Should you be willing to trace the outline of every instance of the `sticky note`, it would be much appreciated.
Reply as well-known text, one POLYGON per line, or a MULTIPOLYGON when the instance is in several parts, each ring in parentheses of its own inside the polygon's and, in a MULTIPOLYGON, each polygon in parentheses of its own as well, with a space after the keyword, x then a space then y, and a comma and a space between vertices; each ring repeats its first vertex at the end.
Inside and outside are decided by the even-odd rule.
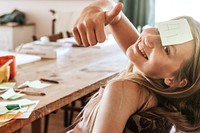
POLYGON ((12 88, 8 90, 4 93, 0 95, 0 97, 2 97, 4 99, 11 99, 12 100, 20 98, 23 96, 25 96, 25 94, 17 93, 12 89, 14 88, 12 88))
POLYGON ((8 90, 0 96, 3 98, 4 99, 8 99, 16 94, 14 90, 12 89, 10 89, 8 90))
POLYGON ((13 100, 18 99, 26 95, 27 94, 17 93, 15 95, 8 98, 8 99, 13 100))
POLYGON ((16 83, 17 82, 4 82, 0 84, 0 89, 9 89, 14 87, 16 83))
POLYGON ((22 107, 29 106, 35 104, 37 102, 27 99, 22 99, 14 101, 13 102, 12 104, 18 104, 22 107))
POLYGON ((6 113, 10 111, 4 106, 3 106, 1 107, 0 108, 0 115, 6 114, 6 113))
MULTIPOLYGON (((34 109, 37 105, 39 102, 39 100, 36 100, 32 101, 34 100, 24 99, 18 99, 20 100, 4 101, 0 102, 0 104, 3 108, 2 110, 2 114, 3 114, 5 113, 7 116, 8 113, 13 115, 14 114, 18 114, 16 113, 21 112, 20 115, 18 115, 14 118, 19 119, 25 119, 29 117, 34 109), (18 107, 22 107, 18 110, 9 110, 5 107, 8 105, 13 105, 16 104, 20 106, 18 107)), ((0 122, 5 120, 1 120, 5 118, 5 116, 3 115, 2 116, 2 118, 0 114, 0 122)))
POLYGON ((163 46, 172 45, 180 44, 182 43, 189 42, 187 41, 193 40, 192 34, 190 28, 190 27, 186 19, 180 19, 178 20, 173 20, 157 23, 157 27, 161 37, 161 41, 163 46))
POLYGON ((42 81, 36 80, 34 81, 32 81, 27 84, 29 87, 34 88, 40 89, 50 86, 50 84, 44 83, 40 82, 42 81))

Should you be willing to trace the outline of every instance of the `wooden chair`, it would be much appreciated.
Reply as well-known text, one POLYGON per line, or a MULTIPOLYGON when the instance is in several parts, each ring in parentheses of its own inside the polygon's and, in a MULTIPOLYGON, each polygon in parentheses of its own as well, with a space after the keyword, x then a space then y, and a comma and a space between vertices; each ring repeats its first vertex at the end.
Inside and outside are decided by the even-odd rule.
POLYGON ((72 32, 68 31, 66 31, 66 36, 69 37, 73 37, 73 36, 72 32))
POLYGON ((171 131, 173 124, 169 122, 167 118, 163 116, 161 116, 156 113, 151 111, 152 110, 147 110, 147 111, 136 113, 138 114, 132 114, 134 115, 130 116, 126 124, 124 131, 124 133, 169 133, 171 131))
MULTIPOLYGON (((54 42, 55 42, 59 39, 62 39, 63 38, 63 34, 64 33, 60 32, 59 33, 51 35, 46 36, 49 38, 49 41, 54 42)), ((39 40, 40 38, 35 35, 32 36, 33 41, 39 40)))

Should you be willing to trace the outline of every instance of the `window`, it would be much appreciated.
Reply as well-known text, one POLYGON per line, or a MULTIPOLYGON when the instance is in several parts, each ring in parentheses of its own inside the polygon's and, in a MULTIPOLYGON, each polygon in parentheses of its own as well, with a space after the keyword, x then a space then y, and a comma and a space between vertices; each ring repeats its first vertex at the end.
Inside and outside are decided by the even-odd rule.
POLYGON ((155 20, 156 22, 165 21, 173 18, 178 16, 182 16, 185 15, 190 16, 199 21, 200 21, 200 16, 198 12, 199 12, 200 8, 200 1, 196 0, 156 0, 155 16, 155 20))

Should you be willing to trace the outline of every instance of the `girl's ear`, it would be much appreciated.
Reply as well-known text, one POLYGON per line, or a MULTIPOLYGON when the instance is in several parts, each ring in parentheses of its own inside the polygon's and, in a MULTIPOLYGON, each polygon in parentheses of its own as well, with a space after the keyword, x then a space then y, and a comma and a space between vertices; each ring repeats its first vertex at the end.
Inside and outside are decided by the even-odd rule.
POLYGON ((164 81, 164 83, 168 86, 172 87, 174 84, 174 78, 165 78, 164 81))
MULTIPOLYGON (((176 83, 174 82, 178 82, 176 81, 175 80, 172 76, 172 78, 165 78, 164 81, 165 84, 171 87, 176 83)), ((187 85, 188 84, 188 80, 186 78, 182 80, 181 80, 178 86, 179 87, 183 87, 187 85)))
POLYGON ((188 84, 188 80, 185 78, 184 80, 183 78, 179 84, 179 87, 184 87, 188 84))

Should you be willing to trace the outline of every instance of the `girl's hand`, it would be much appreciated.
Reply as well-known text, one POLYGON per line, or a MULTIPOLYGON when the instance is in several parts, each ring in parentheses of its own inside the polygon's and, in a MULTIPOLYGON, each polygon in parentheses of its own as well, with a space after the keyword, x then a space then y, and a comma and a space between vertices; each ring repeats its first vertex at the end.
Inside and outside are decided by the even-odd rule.
POLYGON ((78 44, 79 45, 83 45, 86 47, 95 45, 104 41, 105 41, 106 37, 105 26, 111 24, 109 25, 113 25, 115 24, 121 19, 121 15, 120 11, 121 11, 123 6, 122 3, 118 3, 114 8, 109 11, 105 11, 99 7, 94 6, 90 6, 84 9, 76 23, 73 29, 73 35, 78 44))

